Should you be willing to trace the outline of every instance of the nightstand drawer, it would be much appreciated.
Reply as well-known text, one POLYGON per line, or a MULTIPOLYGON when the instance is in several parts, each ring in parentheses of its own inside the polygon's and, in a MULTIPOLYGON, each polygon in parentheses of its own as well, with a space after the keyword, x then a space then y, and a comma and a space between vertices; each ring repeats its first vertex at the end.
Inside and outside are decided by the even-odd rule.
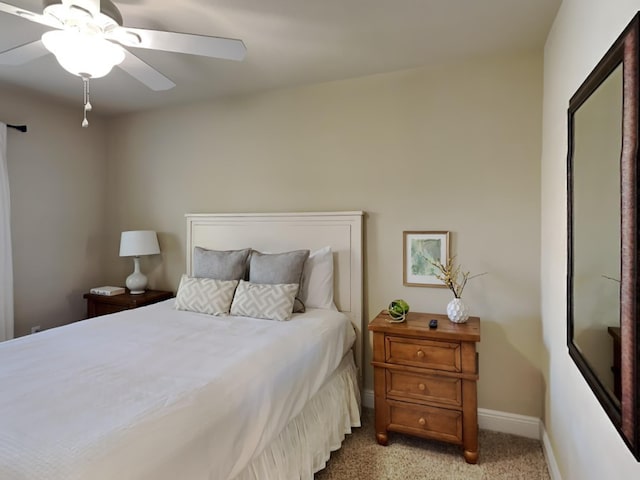
POLYGON ((386 385, 388 397, 394 397, 400 400, 418 401, 425 402, 434 402, 457 407, 462 406, 461 379, 455 378, 424 375, 395 371, 390 369, 386 371, 387 375, 386 385))
POLYGON ((444 371, 461 372, 461 366, 460 344, 452 342, 435 341, 412 339, 388 336, 385 339, 385 354, 387 363, 420 367, 444 371))
POLYGON ((108 304, 103 304, 95 303, 92 309, 88 314, 89 317, 101 316, 122 311, 129 308, 120 305, 108 304))
POLYGON ((406 433, 445 441, 453 443, 462 443, 462 412, 443 408, 419 406, 404 405, 397 402, 390 402, 390 421, 389 428, 395 430, 406 433))

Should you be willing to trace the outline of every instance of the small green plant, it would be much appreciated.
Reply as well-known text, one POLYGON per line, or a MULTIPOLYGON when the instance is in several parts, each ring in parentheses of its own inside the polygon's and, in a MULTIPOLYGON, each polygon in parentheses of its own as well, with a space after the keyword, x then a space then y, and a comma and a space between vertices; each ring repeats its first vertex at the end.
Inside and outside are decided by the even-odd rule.
POLYGON ((395 321, 401 322, 405 320, 407 315, 409 311, 409 305, 405 300, 401 299, 397 299, 392 301, 389 305, 388 310, 387 310, 390 317, 395 321))

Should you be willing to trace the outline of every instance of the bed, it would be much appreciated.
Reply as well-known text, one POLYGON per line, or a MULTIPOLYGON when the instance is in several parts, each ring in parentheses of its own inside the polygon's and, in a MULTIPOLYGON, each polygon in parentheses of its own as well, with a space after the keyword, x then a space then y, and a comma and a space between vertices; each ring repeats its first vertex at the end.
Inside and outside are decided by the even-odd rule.
POLYGON ((175 310, 180 297, 150 306, 83 321, 0 344, 0 478, 9 480, 140 479, 311 479, 354 426, 359 426, 359 389, 362 367, 362 212, 333 212, 307 214, 187 215, 186 279, 193 277, 195 247, 211 250, 255 249, 268 255, 302 248, 317 252, 330 247, 334 270, 333 295, 336 308, 309 308, 285 321, 264 320, 250 316, 213 316, 190 310, 175 310))

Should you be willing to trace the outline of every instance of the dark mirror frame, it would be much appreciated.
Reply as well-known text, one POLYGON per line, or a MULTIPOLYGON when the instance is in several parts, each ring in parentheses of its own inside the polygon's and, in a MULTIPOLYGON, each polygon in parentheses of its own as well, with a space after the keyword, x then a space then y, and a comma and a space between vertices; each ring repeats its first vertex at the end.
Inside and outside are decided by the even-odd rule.
POLYGON ((638 152, 639 116, 640 11, 633 19, 570 100, 568 112, 567 203, 568 212, 567 299, 567 340, 569 353, 591 388, 637 460, 640 460, 640 323, 638 315, 640 311, 640 284, 638 277, 640 270, 638 247, 640 242, 639 227, 639 202, 638 175, 639 157, 638 152), (620 158, 621 254, 620 289, 620 399, 619 404, 605 388, 582 355, 574 342, 573 293, 573 250, 574 246, 573 227, 573 164, 574 142, 574 115, 578 109, 598 88, 602 83, 621 63, 623 67, 623 82, 622 145, 620 158))

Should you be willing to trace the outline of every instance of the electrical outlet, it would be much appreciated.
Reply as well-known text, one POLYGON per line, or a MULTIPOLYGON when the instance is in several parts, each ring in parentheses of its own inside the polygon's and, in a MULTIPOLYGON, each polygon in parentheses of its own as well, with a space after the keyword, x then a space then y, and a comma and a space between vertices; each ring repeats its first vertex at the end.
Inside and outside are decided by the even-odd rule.
POLYGON ((33 334, 41 331, 41 327, 39 325, 37 326, 33 326, 31 329, 31 334, 33 334))

